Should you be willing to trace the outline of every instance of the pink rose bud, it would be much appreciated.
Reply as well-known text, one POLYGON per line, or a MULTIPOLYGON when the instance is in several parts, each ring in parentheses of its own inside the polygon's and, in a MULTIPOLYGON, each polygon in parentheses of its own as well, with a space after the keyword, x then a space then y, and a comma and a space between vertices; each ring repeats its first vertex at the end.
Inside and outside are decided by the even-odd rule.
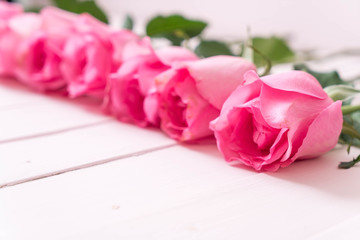
POLYGON ((333 102, 324 91, 316 79, 310 74, 299 71, 292 71, 259 78, 255 72, 250 71, 245 74, 245 84, 237 88, 225 102, 219 117, 210 124, 215 134, 218 147, 227 161, 235 164, 242 163, 257 170, 274 171, 287 166, 296 160, 315 157, 328 151, 336 145, 342 128, 342 122, 341 101, 333 102))
POLYGON ((159 74, 168 69, 176 62, 187 60, 194 60, 198 58, 191 52, 183 48, 177 47, 170 47, 155 51, 152 49, 149 38, 144 39, 127 45, 124 50, 124 56, 125 60, 117 72, 111 75, 109 87, 109 91, 105 99, 104 105, 107 111, 111 113, 121 120, 128 122, 133 122, 140 126, 147 126, 148 124, 159 125, 157 95, 155 85, 155 77, 159 74))
POLYGON ((249 70, 255 70, 255 66, 251 63, 239 57, 225 56, 217 56, 181 64, 159 75, 156 79, 157 88, 159 96, 159 114, 161 121, 161 128, 172 138, 182 141, 187 141, 213 135, 213 132, 209 128, 209 122, 217 117, 224 102, 234 89, 243 82, 243 74, 249 70))
POLYGON ((136 35, 126 30, 115 32, 111 31, 106 25, 87 14, 81 14, 73 23, 73 30, 66 42, 63 50, 62 57, 61 71, 68 84, 68 90, 71 97, 75 97, 86 94, 101 98, 103 97, 108 78, 110 73, 116 70, 122 61, 122 48, 128 41, 134 41, 138 39, 136 35))

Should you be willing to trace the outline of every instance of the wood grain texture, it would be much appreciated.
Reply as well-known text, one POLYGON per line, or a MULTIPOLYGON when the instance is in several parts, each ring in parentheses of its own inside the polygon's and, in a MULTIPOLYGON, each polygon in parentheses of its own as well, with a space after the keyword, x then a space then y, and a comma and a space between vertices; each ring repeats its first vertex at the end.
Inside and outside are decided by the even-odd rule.
POLYGON ((339 158, 347 158, 344 149, 335 150, 317 159, 299 162, 274 174, 254 172, 248 169, 231 167, 226 164, 213 145, 201 146, 179 146, 90 168, 16 186, 0 190, 1 219, 5 224, 0 227, 4 237, 14 237, 13 239, 181 239, 239 239, 242 235, 248 239, 304 239, 329 229, 360 214, 360 192, 352 183, 357 181, 360 175, 359 168, 343 171, 336 168, 339 158))
POLYGON ((111 123, 74 130, 57 134, 5 144, 0 144, 0 160, 1 164, 0 173, 0 186, 7 185, 10 183, 29 178, 36 178, 40 175, 48 174, 52 175, 73 170, 73 168, 78 168, 85 167, 115 159, 119 159, 132 154, 140 154, 144 151, 149 151, 154 148, 165 147, 176 143, 155 129, 142 129, 131 125, 112 122, 111 123))
POLYGON ((8 80, 1 79, 0 84, 0 143, 4 143, 16 141, 59 132, 69 129, 85 127, 89 125, 98 124, 105 122, 112 118, 103 114, 100 107, 101 103, 88 98, 74 99, 72 100, 57 94, 43 94, 34 92, 21 86, 18 83, 8 80))

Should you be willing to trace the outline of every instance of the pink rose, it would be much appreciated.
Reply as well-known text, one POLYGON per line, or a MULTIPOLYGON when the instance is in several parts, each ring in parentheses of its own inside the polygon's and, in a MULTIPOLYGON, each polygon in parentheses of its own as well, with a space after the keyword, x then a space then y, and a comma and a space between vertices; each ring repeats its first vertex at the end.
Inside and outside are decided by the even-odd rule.
POLYGON ((2 41, 1 47, 5 53, 8 72, 15 76, 20 81, 40 91, 51 90, 55 90, 65 86, 66 83, 63 79, 59 70, 61 59, 61 46, 59 40, 45 31, 43 27, 43 20, 40 15, 32 13, 25 13, 11 18, 8 23, 8 30, 2 41))
POLYGON ((141 53, 138 51, 143 51, 148 52, 148 49, 147 49, 142 46, 137 46, 140 41, 141 43, 141 38, 132 32, 128 30, 122 30, 118 31, 112 32, 111 37, 111 42, 113 46, 113 52, 112 56, 113 62, 113 72, 117 71, 123 62, 131 58, 140 54, 144 54, 146 53, 141 53), (135 48, 137 49, 132 49, 135 48))
POLYGON ((17 67, 20 60, 20 65, 23 58, 19 59, 18 56, 18 52, 23 41, 31 36, 35 32, 40 30, 41 26, 41 21, 40 17, 36 14, 32 13, 23 13, 15 16, 9 19, 6 26, 1 33, 0 44, 0 53, 2 57, 0 61, 0 71, 2 75, 6 75, 13 76, 16 72, 17 67))
POLYGON ((213 133, 209 128, 209 122, 217 117, 223 104, 226 99, 236 87, 242 83, 244 73, 250 70, 255 70, 255 66, 251 63, 239 57, 225 56, 217 56, 195 61, 187 62, 177 66, 159 75, 156 79, 157 88, 159 96, 159 114, 161 121, 161 128, 171 137, 178 140, 183 141, 191 140, 212 135, 213 133))
POLYGON ((30 37, 25 39, 20 43, 17 51, 16 52, 16 60, 15 75, 18 80, 35 89, 40 91, 57 90, 65 86, 66 84, 65 80, 63 79, 60 71, 61 55, 60 47, 53 43, 45 32, 41 31, 35 31, 30 37))
POLYGON ((67 21, 52 21, 56 18, 55 14, 51 14, 51 10, 56 8, 44 8, 40 14, 29 13, 19 14, 10 19, 8 22, 6 31, 2 33, 2 37, 0 41, 0 51, 4 60, 4 64, 0 64, 0 71, 4 75, 14 76, 20 81, 40 91, 51 90, 56 90, 66 85, 66 83, 62 76, 60 71, 61 53, 63 45, 71 27, 71 22, 67 21), (56 31, 52 29, 56 29, 62 34, 54 34, 56 31), (55 24, 51 27, 47 24, 55 24), (63 28, 66 24, 67 29, 63 28), (2 65, 4 70, 1 70, 2 65))
POLYGON ((11 32, 10 28, 6 25, 5 24, 2 28, 0 25, 0 76, 13 76, 13 72, 15 63, 15 58, 14 53, 16 49, 18 42, 18 37, 11 32))
POLYGON ((65 44, 62 55, 63 59, 61 66, 61 71, 68 84, 68 89, 70 96, 75 97, 86 94, 101 98, 103 97, 109 74, 115 70, 121 63, 122 59, 121 54, 122 48, 128 41, 132 41, 138 38, 136 35, 126 30, 115 32, 111 31, 108 26, 100 22, 88 14, 81 14, 73 23, 73 29, 65 44))
POLYGON ((251 71, 245 74, 245 84, 237 88, 225 102, 219 117, 211 123, 211 127, 214 131, 218 147, 228 162, 237 163, 242 163, 257 170, 275 171, 282 167, 286 167, 297 159, 311 158, 322 154, 333 148, 336 144, 342 128, 342 122, 341 101, 333 102, 323 90, 317 80, 306 72, 294 71, 266 76, 260 79, 255 72, 251 71))
POLYGON ((73 34, 74 30, 74 22, 76 22, 79 17, 79 15, 69 12, 53 7, 46 7, 41 10, 40 14, 42 21, 42 29, 47 35, 51 40, 51 41, 62 49, 63 49, 65 43, 69 36, 73 34))
POLYGON ((149 38, 144 38, 143 40, 127 45, 124 51, 125 60, 117 72, 111 75, 109 91, 104 104, 106 110, 114 115, 119 119, 123 121, 136 123, 140 126, 146 126, 149 124, 158 125, 159 119, 158 120, 157 97, 155 83, 155 77, 164 71, 169 69, 173 63, 180 61, 198 59, 193 53, 183 48, 177 47, 170 47, 155 51, 152 49, 149 38))
POLYGON ((14 58, 13 58, 15 46, 16 40, 12 34, 8 26, 8 21, 13 17, 22 14, 23 11, 20 5, 7 3, 1 1, 0 4, 0 57, 0 75, 11 76, 14 62, 14 58))
POLYGON ((5 21, 17 15, 22 13, 23 11, 21 5, 0 1, 0 25, 2 20, 6 20, 5 21))

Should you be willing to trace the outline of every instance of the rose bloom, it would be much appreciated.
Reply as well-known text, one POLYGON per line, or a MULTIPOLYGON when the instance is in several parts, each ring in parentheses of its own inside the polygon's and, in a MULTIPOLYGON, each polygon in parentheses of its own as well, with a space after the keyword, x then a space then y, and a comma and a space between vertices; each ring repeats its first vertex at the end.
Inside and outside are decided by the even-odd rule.
MULTIPOLYGON (((50 72, 43 67, 47 64, 46 57, 47 52, 51 53, 51 49, 47 49, 45 35, 41 30, 42 20, 38 14, 30 13, 25 13, 13 17, 8 21, 7 28, 3 33, 0 44, 1 53, 4 60, 4 75, 15 76, 18 80, 36 88, 42 89, 41 82, 51 81, 53 77, 52 72, 50 72)), ((58 77, 58 70, 56 70, 56 77, 58 77)))
POLYGON ((169 69, 171 65, 177 62, 187 60, 196 60, 197 58, 192 52, 180 47, 170 47, 155 51, 152 49, 149 37, 142 40, 128 44, 124 50, 124 54, 126 59, 117 72, 111 75, 108 93, 105 98, 104 105, 106 111, 112 114, 122 121, 135 123, 140 126, 146 126, 150 124, 155 125, 159 124, 158 112, 157 95, 155 85, 155 77, 159 74, 169 69))
POLYGON ((68 91, 71 97, 75 97, 86 94, 101 98, 103 97, 109 74, 117 69, 122 62, 122 49, 127 42, 139 39, 136 35, 127 30, 117 31, 113 31, 105 24, 92 17, 91 15, 85 13, 73 18, 71 13, 55 9, 51 10, 58 13, 56 15, 58 19, 63 19, 72 22, 72 29, 68 36, 62 52, 62 56, 61 71, 68 85, 68 91))
POLYGON ((7 3, 1 1, 0 4, 0 57, 0 75, 5 76, 11 76, 14 62, 14 58, 13 57, 15 48, 14 44, 16 40, 12 34, 10 29, 8 25, 9 20, 13 17, 22 14, 23 11, 20 5, 7 3))
POLYGON ((342 128, 342 122, 341 101, 333 102, 323 90, 321 86, 313 76, 307 73, 299 71, 292 71, 259 78, 255 72, 251 71, 245 74, 245 84, 237 88, 225 102, 220 115, 217 119, 211 122, 211 127, 214 131, 218 147, 227 161, 235 164, 242 163, 257 170, 275 171, 282 167, 286 167, 297 159, 305 159, 318 156, 332 149, 336 144, 342 128))
POLYGON ((209 128, 209 122, 217 117, 224 102, 234 89, 242 83, 244 73, 250 70, 255 70, 255 66, 251 63, 242 58, 230 56, 215 56, 204 59, 178 64, 172 68, 156 77, 156 82, 158 94, 159 108, 159 114, 161 121, 161 128, 172 138, 182 141, 187 141, 213 135, 213 132, 209 128))
MULTIPOLYGON (((6 33, 2 35, 2 39, 0 45, 0 49, 3 49, 3 55, 7 64, 7 75, 15 77, 20 81, 40 91, 52 90, 56 90, 65 86, 66 82, 62 77, 60 70, 61 54, 61 50, 65 40, 65 36, 68 36, 68 31, 61 27, 61 24, 55 24, 56 28, 47 25, 51 20, 50 14, 46 14, 49 12, 45 7, 41 14, 27 13, 17 15, 9 20, 6 33), (58 25, 61 30, 62 37, 53 33, 50 29, 58 29, 58 25)), ((67 23, 67 28, 70 29, 70 23, 67 23)))
POLYGON ((42 28, 43 20, 40 15, 35 15, 25 14, 10 20, 13 24, 12 29, 20 36, 19 32, 23 31, 25 22, 29 20, 30 15, 33 22, 32 24, 33 30, 26 34, 22 34, 22 38, 19 43, 15 55, 16 64, 14 70, 16 79, 40 91, 53 90, 57 90, 65 86, 66 83, 62 76, 60 71, 61 55, 61 46, 60 41, 49 34, 42 28))

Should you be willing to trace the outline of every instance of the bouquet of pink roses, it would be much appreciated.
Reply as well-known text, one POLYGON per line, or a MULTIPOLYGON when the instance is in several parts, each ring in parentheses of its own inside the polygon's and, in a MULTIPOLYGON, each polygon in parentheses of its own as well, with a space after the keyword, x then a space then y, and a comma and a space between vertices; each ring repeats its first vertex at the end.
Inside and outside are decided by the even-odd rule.
MULTIPOLYGON (((39 14, 23 12, 22 8, 17 5, 0 2, 0 75, 12 77, 38 91, 64 91, 72 98, 84 95, 101 99, 104 111, 122 121, 134 123, 142 127, 149 126, 159 127, 169 136, 179 141, 190 141, 202 138, 215 136, 218 147, 228 162, 245 164, 257 170, 274 171, 287 166, 296 160, 316 157, 332 149, 337 143, 342 130, 347 137, 359 138, 357 131, 347 122, 343 122, 342 110, 346 109, 346 114, 356 111, 356 107, 350 105, 342 108, 342 100, 352 96, 354 92, 345 87, 331 87, 332 95, 326 93, 317 79, 312 75, 303 71, 292 71, 259 77, 254 63, 238 56, 217 55, 208 57, 202 50, 207 43, 215 49, 221 45, 210 41, 204 42, 195 51, 201 58, 188 49, 180 46, 171 46, 159 49, 153 48, 149 37, 140 37, 129 30, 113 30, 87 13, 78 15, 52 7, 44 8, 39 14)), ((177 45, 183 36, 191 37, 192 32, 176 31, 171 38, 177 45)))

